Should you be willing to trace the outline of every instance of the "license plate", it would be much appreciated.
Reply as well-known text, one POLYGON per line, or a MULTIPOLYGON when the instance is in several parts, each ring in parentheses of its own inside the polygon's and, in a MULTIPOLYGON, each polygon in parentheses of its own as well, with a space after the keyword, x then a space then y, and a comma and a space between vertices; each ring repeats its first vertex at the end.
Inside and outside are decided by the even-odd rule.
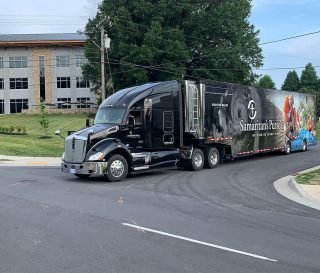
POLYGON ((74 169, 70 168, 70 174, 75 174, 76 172, 76 170, 74 169))

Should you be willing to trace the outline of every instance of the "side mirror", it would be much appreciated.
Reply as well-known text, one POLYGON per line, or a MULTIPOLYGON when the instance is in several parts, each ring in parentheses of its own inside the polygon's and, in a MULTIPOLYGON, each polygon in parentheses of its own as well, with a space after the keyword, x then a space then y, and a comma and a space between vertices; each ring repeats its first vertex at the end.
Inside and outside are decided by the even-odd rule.
POLYGON ((56 130, 55 133, 56 136, 60 136, 64 141, 64 138, 61 134, 61 130, 56 130))
POLYGON ((90 119, 88 116, 86 119, 86 125, 85 125, 87 128, 90 127, 90 119))

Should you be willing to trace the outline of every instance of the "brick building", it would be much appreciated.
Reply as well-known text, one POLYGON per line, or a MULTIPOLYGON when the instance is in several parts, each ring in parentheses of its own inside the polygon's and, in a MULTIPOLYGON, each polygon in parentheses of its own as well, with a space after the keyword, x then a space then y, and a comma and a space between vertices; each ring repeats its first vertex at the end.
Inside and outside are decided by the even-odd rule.
POLYGON ((90 91, 89 82, 83 80, 81 65, 86 62, 84 54, 84 46, 87 36, 74 33, 59 33, 55 34, 22 34, 0 35, 0 114, 18 113, 23 109, 33 109, 40 103, 41 97, 46 103, 51 104, 53 108, 85 108, 90 107, 90 104, 95 103, 95 96, 90 91))

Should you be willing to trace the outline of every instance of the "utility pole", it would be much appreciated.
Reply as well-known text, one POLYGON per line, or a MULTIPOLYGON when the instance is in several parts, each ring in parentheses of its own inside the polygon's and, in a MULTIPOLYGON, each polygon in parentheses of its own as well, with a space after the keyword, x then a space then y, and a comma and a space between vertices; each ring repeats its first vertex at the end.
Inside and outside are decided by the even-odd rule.
POLYGON ((101 53, 101 95, 102 101, 105 100, 106 96, 106 91, 105 72, 105 56, 104 52, 105 48, 105 28, 104 26, 108 19, 109 18, 105 17, 100 20, 100 22, 96 25, 96 29, 100 28, 101 32, 101 45, 100 49, 101 53))
POLYGON ((106 98, 106 93, 105 76, 105 60, 104 49, 105 51, 104 42, 104 38, 105 32, 104 25, 102 25, 101 28, 101 84, 102 100, 103 102, 106 98))
MULTIPOLYGON (((110 75, 110 80, 112 84, 112 82, 111 73, 109 59, 107 50, 110 49, 111 43, 111 39, 107 36, 109 35, 105 35, 105 23, 110 21, 109 15, 108 17, 103 17, 98 24, 97 24, 92 32, 89 32, 92 34, 94 30, 96 30, 100 28, 101 34, 101 43, 100 47, 93 39, 92 42, 100 49, 101 55, 101 95, 102 101, 106 99, 106 89, 105 70, 105 49, 107 53, 109 67, 110 75)), ((87 34, 89 33, 79 31, 81 32, 78 33, 82 33, 87 34)))

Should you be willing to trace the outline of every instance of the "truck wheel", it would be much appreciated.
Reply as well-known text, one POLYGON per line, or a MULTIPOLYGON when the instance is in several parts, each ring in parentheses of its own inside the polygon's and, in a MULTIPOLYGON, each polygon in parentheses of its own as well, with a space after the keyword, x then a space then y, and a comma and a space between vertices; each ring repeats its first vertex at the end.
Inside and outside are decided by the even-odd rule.
POLYGON ((114 155, 112 155, 108 161, 107 166, 107 172, 105 175, 106 178, 111 182, 120 181, 126 178, 126 177, 128 173, 128 164, 126 160, 123 156, 116 154, 114 155))
POLYGON ((289 155, 291 152, 291 143, 288 141, 285 146, 285 152, 283 152, 287 155, 289 155))
POLYGON ((85 179, 90 177, 90 174, 74 174, 75 176, 81 179, 85 179))
POLYGON ((188 163, 189 163, 188 169, 192 171, 197 171, 202 169, 204 165, 204 155, 202 151, 200 149, 196 148, 193 151, 191 158, 188 163))
POLYGON ((214 168, 218 166, 219 164, 220 158, 220 154, 217 148, 213 147, 207 149, 205 153, 205 166, 209 168, 214 168))
POLYGON ((307 144, 306 140, 303 140, 302 147, 302 152, 308 151, 307 150, 307 144))

